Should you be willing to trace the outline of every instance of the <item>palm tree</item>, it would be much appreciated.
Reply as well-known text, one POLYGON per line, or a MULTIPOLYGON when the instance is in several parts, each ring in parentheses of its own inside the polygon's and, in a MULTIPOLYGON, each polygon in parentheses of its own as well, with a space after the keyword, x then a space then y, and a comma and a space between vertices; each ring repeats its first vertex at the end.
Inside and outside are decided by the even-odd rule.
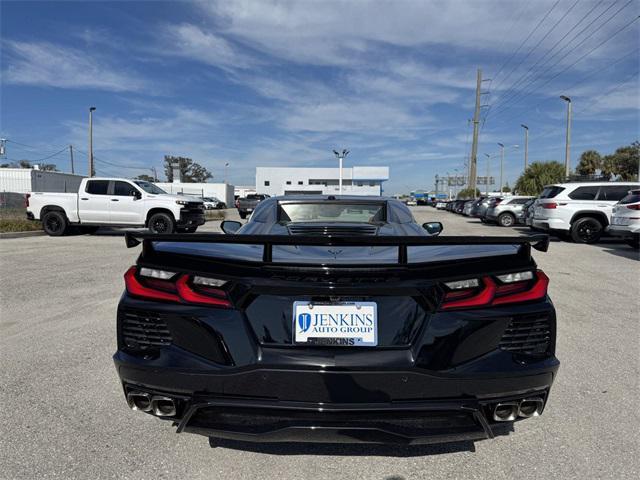
POLYGON ((602 157, 597 151, 593 150, 587 150, 581 154, 578 166, 576 168, 576 173, 583 175, 591 175, 602 168, 602 157))
POLYGON ((522 175, 518 179, 513 189, 522 195, 537 195, 541 193, 545 185, 561 182, 565 180, 565 170, 564 165, 556 161, 551 161, 547 162, 534 162, 530 164, 522 175))

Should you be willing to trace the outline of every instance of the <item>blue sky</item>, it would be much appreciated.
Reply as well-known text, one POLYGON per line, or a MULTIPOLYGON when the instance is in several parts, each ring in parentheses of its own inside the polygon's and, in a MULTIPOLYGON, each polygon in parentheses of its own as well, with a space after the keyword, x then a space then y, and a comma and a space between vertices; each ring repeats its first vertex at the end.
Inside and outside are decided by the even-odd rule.
MULTIPOLYGON (((86 172, 88 106, 97 106, 94 119, 94 146, 98 174, 130 176, 162 169, 163 154, 188 156, 212 170, 215 180, 222 181, 225 163, 229 161, 228 180, 238 185, 255 183, 255 166, 334 166, 332 148, 350 148, 346 165, 390 165, 391 177, 385 189, 388 194, 419 188, 433 188, 434 175, 463 170, 468 151, 477 67, 484 71, 484 121, 480 136, 479 173, 486 172, 486 153, 498 155, 497 142, 521 147, 506 150, 505 176, 512 184, 523 166, 523 122, 530 127, 529 160, 564 160, 565 103, 557 97, 562 94, 572 97, 574 112, 572 151, 573 166, 582 151, 591 148, 608 153, 639 138, 639 23, 640 4, 635 0, 601 2, 567 0, 505 1, 430 1, 275 2, 261 1, 187 2, 0 2, 1 62, 0 135, 17 143, 7 142, 7 159, 42 159, 73 143, 80 172, 86 172)), ((68 172, 70 159, 65 151, 47 160, 68 172)), ((492 174, 496 175, 497 156, 492 162, 492 174)))

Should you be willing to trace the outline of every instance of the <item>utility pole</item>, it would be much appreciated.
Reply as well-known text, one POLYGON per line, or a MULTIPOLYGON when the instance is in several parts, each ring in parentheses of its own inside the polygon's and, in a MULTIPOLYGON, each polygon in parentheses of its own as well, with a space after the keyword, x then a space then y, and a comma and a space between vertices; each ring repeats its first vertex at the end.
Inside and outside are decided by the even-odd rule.
POLYGON ((157 182, 158 180, 156 168, 153 165, 150 170, 153 174, 154 182, 157 182))
POLYGON ((439 181, 439 176, 437 173, 435 176, 435 192, 436 200, 438 200, 438 196, 439 190, 438 191, 439 181))
POLYGON ((571 126, 572 104, 571 99, 567 96, 562 95, 560 98, 567 102, 567 114, 566 137, 565 162, 565 176, 568 178, 570 174, 570 144, 571 126))
POLYGON ((89 110, 89 163, 88 176, 93 177, 95 172, 94 165, 93 150, 92 127, 92 117, 93 111, 95 111, 97 107, 90 107, 89 110))
POLYGON ((482 77, 482 70, 478 68, 477 71, 477 83, 475 105, 473 120, 473 138, 470 162, 469 177, 469 185, 472 190, 474 199, 476 195, 477 169, 477 160, 478 140, 480 116, 481 97, 482 77))
POLYGON ((71 173, 74 174, 74 163, 73 150, 73 146, 71 145, 69 145, 70 157, 71 173))
POLYGON ((521 127, 525 129, 525 139, 524 160, 524 169, 526 172, 526 170, 528 166, 528 142, 529 128, 526 124, 521 124, 521 127))

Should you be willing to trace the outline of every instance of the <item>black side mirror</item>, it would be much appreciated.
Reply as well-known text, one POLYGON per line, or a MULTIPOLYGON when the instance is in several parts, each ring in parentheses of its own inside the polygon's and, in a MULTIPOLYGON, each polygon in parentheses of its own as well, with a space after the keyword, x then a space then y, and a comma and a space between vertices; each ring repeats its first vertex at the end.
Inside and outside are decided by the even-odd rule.
POLYGON ((132 196, 136 199, 141 199, 142 197, 141 193, 135 189, 131 191, 131 196, 132 196))
POLYGON ((443 230, 443 226, 441 222, 429 222, 422 224, 422 226, 430 235, 436 236, 440 234, 443 230))
POLYGON ((230 220, 226 220, 221 222, 220 226, 222 230, 225 234, 234 234, 241 228, 243 224, 241 222, 230 220))

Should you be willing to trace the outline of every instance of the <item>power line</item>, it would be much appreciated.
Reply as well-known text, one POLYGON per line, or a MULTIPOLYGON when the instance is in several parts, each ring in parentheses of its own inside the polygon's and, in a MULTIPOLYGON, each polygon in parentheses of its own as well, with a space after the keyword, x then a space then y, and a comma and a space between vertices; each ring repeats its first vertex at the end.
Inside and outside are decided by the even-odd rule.
MULTIPOLYGON (((530 74, 537 65, 548 55, 574 30, 600 5, 597 3, 570 29, 548 50, 530 67, 528 71, 524 74, 515 82, 512 85, 506 92, 499 97, 498 105, 502 102, 508 100, 509 96, 514 94, 515 88, 525 80, 530 78, 530 74)), ((577 2, 571 7, 572 8, 575 6, 577 2)))
MULTIPOLYGON (((535 89, 524 90, 535 83, 546 73, 558 64, 572 52, 582 45, 592 36, 622 11, 626 7, 634 1, 630 0, 627 3, 601 24, 579 43, 568 51, 552 65, 539 75, 527 83, 519 93, 507 100, 495 111, 494 115, 501 113, 514 106, 525 98, 535 90, 538 90, 553 80, 606 43, 635 22, 640 17, 635 17, 632 21, 626 24, 608 37, 602 42, 581 56, 577 60, 554 75, 541 85, 536 86, 535 89)), ((583 30, 574 36, 570 42, 582 33, 590 25, 587 25, 583 30)))
MULTIPOLYGON (((501 67, 496 75, 494 75, 494 80, 498 75, 504 68, 515 56, 531 37, 538 29, 555 8, 559 4, 560 0, 557 0, 552 6, 545 14, 534 28, 521 43, 508 59, 501 67)), ((495 88, 497 89, 505 81, 501 79, 501 81, 495 88)))

